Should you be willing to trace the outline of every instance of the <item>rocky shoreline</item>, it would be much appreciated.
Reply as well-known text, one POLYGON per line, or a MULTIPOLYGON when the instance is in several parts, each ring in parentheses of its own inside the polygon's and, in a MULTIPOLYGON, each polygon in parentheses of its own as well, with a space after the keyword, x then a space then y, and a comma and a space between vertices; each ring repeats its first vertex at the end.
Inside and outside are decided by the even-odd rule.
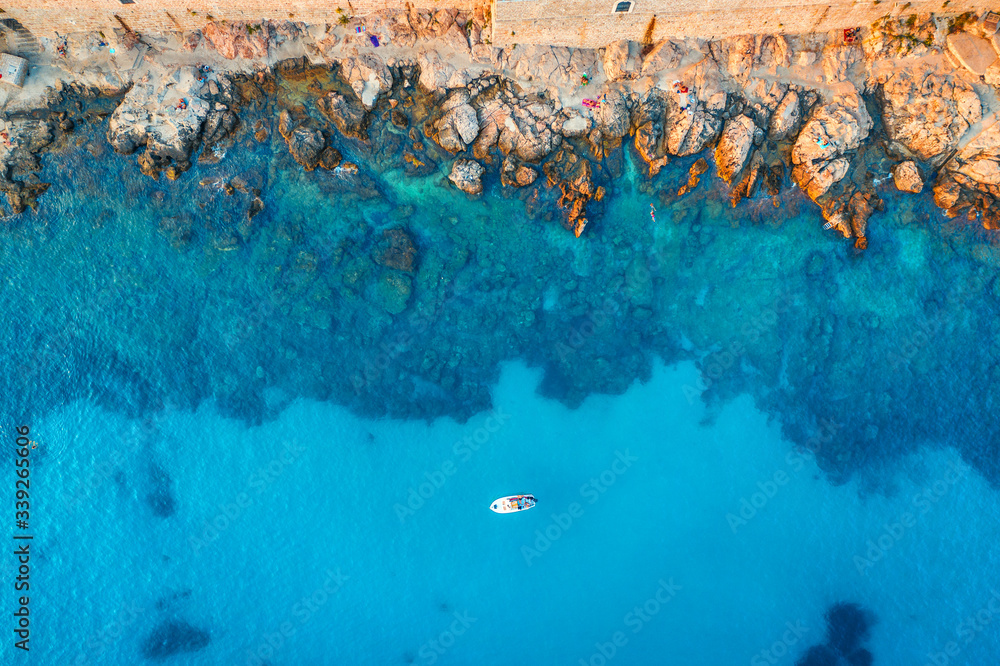
MULTIPOLYGON (((588 212, 614 182, 624 148, 636 151, 654 177, 670 160, 712 151, 716 174, 728 185, 731 202, 770 196, 779 208, 783 189, 799 187, 821 207, 827 225, 865 249, 870 215, 883 206, 874 186, 891 177, 901 191, 917 193, 932 188, 935 203, 953 217, 961 214, 991 230, 1000 226, 1000 214, 993 204, 1000 195, 1000 126, 993 121, 1000 64, 993 62, 981 77, 952 62, 948 43, 957 35, 987 43, 980 27, 968 17, 920 16, 879 22, 849 44, 839 35, 761 35, 710 42, 614 43, 600 50, 531 46, 496 48, 482 42, 486 16, 445 9, 434 13, 415 11, 345 19, 340 26, 311 27, 296 23, 208 24, 203 31, 156 39, 119 34, 119 52, 141 64, 125 76, 102 69, 96 34, 73 36, 67 57, 50 60, 63 77, 6 99, 3 116, 9 140, 0 150, 4 176, 0 182, 12 214, 34 205, 47 186, 37 181, 37 156, 72 132, 80 96, 113 101, 107 140, 118 153, 135 154, 142 173, 176 179, 196 160, 215 162, 248 130, 259 142, 277 130, 304 169, 359 169, 355 163, 340 164, 343 142, 370 148, 369 128, 380 124, 408 131, 409 143, 381 159, 403 160, 416 175, 440 171, 470 196, 481 195, 483 173, 492 168, 508 188, 558 188, 559 221, 579 237, 594 215, 588 212), (241 128, 240 109, 273 95, 274 73, 329 70, 332 82, 312 90, 312 115, 300 104, 282 110, 278 117, 241 128), (379 34, 380 48, 373 47, 366 35, 379 34), (581 105, 583 99, 599 101, 594 109, 581 105)), ((708 169, 700 160, 678 192, 648 191, 663 203, 688 192, 708 169)), ((522 195, 529 207, 535 194, 522 195)))

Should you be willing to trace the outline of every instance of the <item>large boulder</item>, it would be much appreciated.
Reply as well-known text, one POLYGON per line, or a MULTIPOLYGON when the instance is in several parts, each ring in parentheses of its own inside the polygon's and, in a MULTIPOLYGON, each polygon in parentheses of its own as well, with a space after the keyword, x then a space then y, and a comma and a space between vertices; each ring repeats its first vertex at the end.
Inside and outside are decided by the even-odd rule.
POLYGON ((727 121, 716 149, 715 156, 719 175, 727 184, 731 184, 734 178, 742 172, 754 144, 755 135, 759 137, 762 133, 750 117, 743 115, 739 115, 727 121))
POLYGON ((1000 124, 994 124, 980 134, 959 151, 944 166, 942 170, 948 172, 950 178, 956 181, 963 187, 988 194, 995 198, 1000 198, 1000 124))
POLYGON ((798 130, 801 120, 801 111, 798 93, 793 90, 788 90, 771 116, 769 124, 769 139, 780 141, 794 135, 798 130))
POLYGON ((856 150, 867 137, 873 123, 860 96, 855 93, 836 95, 831 102, 817 107, 803 127, 792 149, 793 179, 814 200, 824 194, 847 174, 850 163, 844 153, 856 150))
POLYGON ((611 138, 620 138, 628 134, 630 127, 630 117, 627 97, 623 91, 615 89, 607 91, 602 98, 602 102, 593 114, 595 126, 600 130, 603 136, 611 138))
POLYGON ((496 144, 504 154, 514 153, 520 160, 527 162, 538 162, 552 152, 562 142, 562 136, 554 131, 545 121, 552 115, 552 107, 540 104, 534 104, 527 108, 514 107, 498 126, 499 134, 496 144))
POLYGON ((722 119, 699 103, 688 111, 680 111, 674 104, 669 111, 670 120, 667 138, 667 147, 670 154, 680 156, 687 156, 697 154, 703 150, 716 139, 722 126, 722 119))
POLYGON ((364 106, 366 110, 372 111, 381 93, 386 93, 392 88, 393 78, 390 70, 378 55, 370 52, 365 52, 346 58, 340 62, 340 72, 364 106))
POLYGON ((907 160, 895 166, 892 173, 895 184, 898 190, 915 193, 921 192, 923 188, 923 183, 917 166, 913 160, 907 160))
POLYGON ((635 127, 634 144, 641 157, 647 162, 651 176, 656 175, 664 165, 668 163, 666 132, 665 132, 667 109, 670 102, 666 91, 654 87, 641 102, 633 115, 633 120, 635 127))
POLYGON ((936 167, 956 148, 960 139, 970 126, 982 119, 982 105, 972 85, 962 76, 955 74, 941 74, 927 66, 896 70, 885 79, 882 88, 882 102, 883 118, 887 134, 913 156, 936 167))
POLYGON ((443 116, 433 125, 435 141, 444 149, 454 153, 464 150, 475 141, 479 132, 479 121, 476 111, 469 103, 470 96, 468 90, 460 89, 453 92, 446 100, 443 105, 443 116))
POLYGON ((517 187, 524 187, 533 183, 537 177, 537 171, 525 165, 519 163, 509 154, 504 160, 501 167, 501 181, 504 186, 517 187))
POLYGON ((575 113, 570 114, 566 114, 567 116, 561 125, 560 131, 563 136, 569 138, 581 137, 586 135, 591 129, 591 122, 589 118, 575 113))
POLYGON ((459 159, 454 162, 449 178, 459 189, 471 195, 477 195, 482 193, 483 189, 481 178, 485 170, 484 167, 474 160, 463 159, 459 159))

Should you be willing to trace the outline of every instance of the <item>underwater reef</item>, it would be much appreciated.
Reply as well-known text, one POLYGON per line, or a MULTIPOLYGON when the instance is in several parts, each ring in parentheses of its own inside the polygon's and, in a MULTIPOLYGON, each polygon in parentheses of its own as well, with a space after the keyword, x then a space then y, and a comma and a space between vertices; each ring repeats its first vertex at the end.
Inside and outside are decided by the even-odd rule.
POLYGON ((796 666, 870 666, 874 663, 873 654, 862 645, 870 640, 871 628, 876 622, 872 613, 853 603, 837 603, 828 609, 824 616, 827 626, 825 643, 812 646, 800 659, 796 661, 796 666))

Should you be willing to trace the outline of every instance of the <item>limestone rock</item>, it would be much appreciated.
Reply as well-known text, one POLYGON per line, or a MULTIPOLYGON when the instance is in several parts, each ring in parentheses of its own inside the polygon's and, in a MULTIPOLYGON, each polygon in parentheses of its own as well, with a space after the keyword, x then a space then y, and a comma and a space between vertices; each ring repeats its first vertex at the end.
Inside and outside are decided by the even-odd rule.
POLYGON ((630 126, 630 118, 626 95, 621 90, 612 90, 607 92, 603 98, 604 102, 595 110, 593 115, 596 127, 600 129, 602 134, 607 137, 618 138, 624 137, 628 133, 630 126))
POLYGON ((754 135, 760 132, 751 118, 744 115, 740 115, 727 121, 716 149, 715 155, 719 176, 728 184, 732 184, 733 179, 742 172, 754 143, 754 135))
POLYGON ((950 209, 957 203, 961 192, 961 187, 951 174, 943 170, 939 175, 938 179, 933 188, 935 204, 943 209, 950 209))
POLYGON ((776 67, 787 67, 790 59, 788 43, 782 35, 746 35, 719 40, 710 44, 711 59, 724 71, 736 81, 739 86, 745 87, 755 70, 762 67, 771 69, 773 74, 776 67))
POLYGON ((225 23, 209 22, 201 32, 207 43, 224 57, 228 59, 233 59, 237 57, 249 59, 265 59, 268 55, 268 44, 272 36, 273 28, 269 21, 264 21, 257 23, 225 23))
POLYGON ((861 249, 867 249, 867 226, 869 217, 876 210, 884 209, 884 203, 873 190, 868 189, 864 191, 856 191, 852 194, 847 207, 852 234, 856 238, 855 247, 861 249))
POLYGON ((957 145, 960 139, 970 126, 982 119, 982 105, 971 84, 960 76, 939 74, 925 66, 896 70, 884 83, 882 88, 883 116, 887 134, 917 158, 937 167, 957 145))
POLYGON ((822 65, 826 82, 834 84, 852 79, 852 74, 858 66, 864 62, 864 51, 858 44, 844 45, 831 45, 824 51, 822 65))
POLYGON ((479 131, 479 120, 475 109, 468 103, 469 97, 469 92, 463 88, 453 92, 446 101, 444 114, 434 125, 434 138, 441 147, 450 152, 458 152, 464 150, 477 138, 479 131))
POLYGON ((575 115, 566 119, 561 128, 562 135, 569 138, 584 136, 590 131, 591 125, 590 119, 579 115, 575 115))
POLYGON ((459 189, 471 195, 477 195, 482 193, 483 189, 481 178, 485 170, 484 167, 474 160, 463 159, 459 159, 454 162, 449 178, 459 189))
POLYGON ((753 151, 749 163, 746 167, 740 180, 732 189, 730 193, 730 197, 731 205, 735 207, 742 199, 753 197, 767 170, 765 166, 763 157, 759 151, 753 151))
POLYGON ((677 44, 669 40, 664 40, 655 44, 651 50, 642 57, 641 68, 641 75, 645 76, 666 70, 674 69, 680 66, 683 56, 682 48, 677 44))
MULTIPOLYGON (((506 154, 513 152, 521 160, 527 162, 538 162, 562 142, 562 136, 554 132, 541 118, 551 116, 552 108, 539 104, 535 104, 529 109, 518 107, 511 109, 509 115, 503 118, 502 124, 498 124, 499 133, 497 144, 500 150, 506 154)), ((494 115, 494 121, 499 119, 494 115)))
POLYGON ((997 61, 997 53, 993 48, 989 41, 965 32, 957 32, 947 36, 947 46, 952 55, 967 69, 977 75, 983 75, 991 65, 997 61))
POLYGON ((291 136, 291 132, 298 126, 298 122, 293 119, 290 112, 286 109, 279 114, 278 128, 279 132, 284 139, 288 140, 291 136))
POLYGON ((561 193, 558 204, 565 213, 563 227, 573 232, 576 237, 580 236, 588 224, 585 208, 590 200, 600 201, 604 195, 604 188, 593 183, 593 168, 588 160, 580 157, 570 150, 562 149, 554 158, 543 165, 543 170, 546 176, 546 183, 548 187, 558 186, 561 193))
POLYGON ((370 52, 364 52, 357 55, 346 58, 340 62, 340 72, 364 106, 366 110, 372 110, 377 102, 379 95, 387 92, 392 88, 393 82, 392 73, 379 56, 370 52))
POLYGON ((454 22, 443 35, 441 38, 447 47, 461 53, 468 53, 470 49, 468 38, 464 30, 454 22))
MULTIPOLYGON (((989 195, 995 199, 1000 198, 1000 127, 996 123, 980 134, 957 153, 943 167, 941 173, 950 181, 956 181, 960 188, 978 191, 989 195)), ((951 197, 952 186, 948 184, 946 194, 941 195, 947 199, 951 197)), ((937 201, 939 188, 935 186, 935 200, 937 201)))
POLYGON ((209 133, 216 139, 221 138, 231 121, 234 127, 235 118, 226 117, 227 106, 209 102, 194 93, 201 88, 193 67, 183 67, 170 70, 154 67, 135 83, 112 114, 108 124, 107 139, 117 152, 128 154, 143 146, 147 149, 141 157, 141 164, 146 174, 154 176, 173 161, 189 165, 190 156, 202 135, 202 130, 211 111, 217 111, 216 121, 209 133))
POLYGON ((610 81, 616 81, 635 78, 641 68, 640 44, 626 40, 620 40, 610 43, 605 47, 603 57, 603 67, 606 78, 610 81))
POLYGON ((577 87, 580 83, 584 73, 592 77, 599 71, 600 63, 598 52, 592 49, 576 49, 562 46, 524 45, 520 44, 512 48, 506 48, 502 51, 495 64, 496 68, 509 70, 513 77, 526 84, 537 83, 540 89, 552 85, 564 87, 577 87))
POLYGON ((640 155, 648 164, 650 176, 656 175, 669 161, 665 126, 667 122, 666 116, 669 103, 668 93, 655 87, 648 94, 636 110, 633 119, 635 127, 634 144, 640 155))
POLYGON ((836 95, 831 102, 816 108, 800 133, 792 149, 793 178, 799 185, 814 200, 826 193, 833 184, 841 180, 847 173, 850 162, 844 156, 844 152, 856 150, 867 137, 873 123, 860 96, 856 94, 836 95))
POLYGON ((683 112, 673 106, 670 111, 670 122, 667 137, 667 148, 669 153, 673 155, 684 156, 692 155, 702 151, 717 137, 722 126, 722 120, 717 116, 699 105, 690 112, 683 112))
POLYGON ((908 160, 894 166, 893 175, 894 182, 898 190, 915 193, 921 192, 923 188, 923 183, 917 165, 912 160, 908 160))
POLYGON ((769 138, 776 141, 780 141, 794 135, 798 130, 801 120, 801 112, 798 94, 793 90, 788 90, 770 118, 769 127, 769 138))
POLYGON ((458 68, 449 61, 441 58, 439 54, 432 50, 420 51, 417 57, 417 63, 420 73, 418 83, 421 88, 428 91, 439 91, 448 88, 457 88, 467 86, 484 67, 468 67, 458 68))

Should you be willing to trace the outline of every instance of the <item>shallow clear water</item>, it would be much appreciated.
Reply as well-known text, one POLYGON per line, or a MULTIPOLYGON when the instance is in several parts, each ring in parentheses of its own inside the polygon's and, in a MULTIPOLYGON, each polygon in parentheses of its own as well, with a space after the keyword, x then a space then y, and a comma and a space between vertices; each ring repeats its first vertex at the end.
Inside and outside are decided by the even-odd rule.
MULTIPOLYGON (((37 214, 21 215, 3 229, 3 431, 28 422, 34 439, 33 663, 121 664, 155 659, 161 638, 174 647, 169 664, 230 664, 795 663, 810 646, 827 643, 824 615, 835 603, 857 604, 873 620, 865 646, 878 664, 933 664, 953 641, 949 663, 988 663, 1000 650, 990 605, 997 589, 995 419, 990 411, 997 378, 996 255, 991 239, 931 211, 926 200, 884 192, 888 211, 873 219, 869 250, 861 255, 822 232, 818 211, 792 191, 778 210, 766 199, 730 210, 713 178, 683 200, 672 197, 689 164, 681 160, 647 185, 628 154, 608 171, 623 171, 583 239, 526 213, 526 203, 491 179, 484 199, 471 201, 434 175, 419 178, 374 168, 371 155, 345 141, 342 152, 362 166, 360 178, 299 170, 278 139, 260 146, 242 139, 218 165, 197 166, 174 184, 142 178, 130 158, 72 148, 47 161, 43 178, 54 183, 37 214), (417 249, 410 273, 380 263, 386 230, 403 227, 417 249), (262 190, 265 212, 247 221, 248 193, 227 194, 202 179, 238 176, 262 190), (487 510, 493 498, 517 492, 534 492, 540 505, 523 515, 497 516, 487 510), (389 313, 400 278, 410 285, 403 312, 389 313)), ((95 151, 102 143, 98 127, 79 135, 95 151)))

